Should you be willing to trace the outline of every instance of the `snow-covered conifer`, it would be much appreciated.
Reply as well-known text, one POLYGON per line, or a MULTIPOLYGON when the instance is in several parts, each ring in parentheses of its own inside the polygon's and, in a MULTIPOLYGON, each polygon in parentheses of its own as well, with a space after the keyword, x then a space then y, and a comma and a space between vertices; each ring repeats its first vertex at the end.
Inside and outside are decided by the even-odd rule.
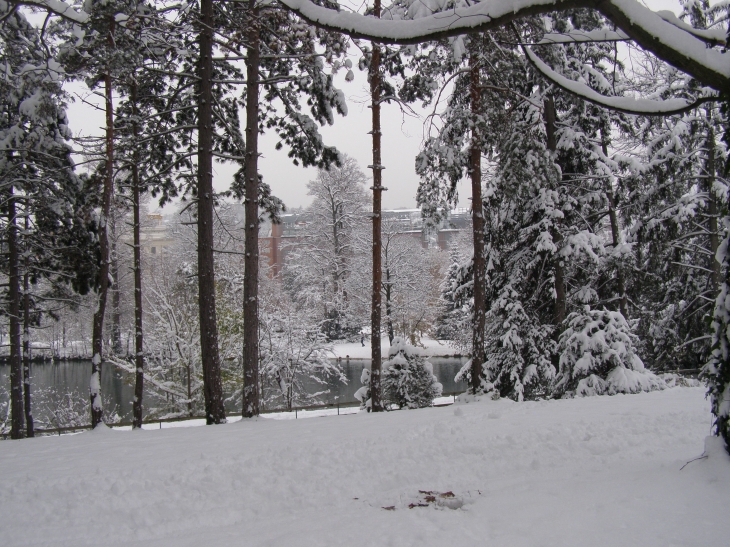
POLYGON ((417 348, 408 344, 406 340, 400 337, 395 337, 389 349, 389 359, 383 363, 383 375, 382 380, 383 400, 386 405, 395 405, 399 408, 420 408, 430 406, 435 398, 440 396, 442 392, 442 386, 433 373, 433 366, 421 356, 417 348))
POLYGON ((568 326, 560 337, 560 368, 555 380, 553 391, 557 396, 583 396, 624 393, 633 393, 666 388, 664 381, 653 373, 645 369, 643 362, 636 352, 637 339, 626 320, 619 311, 599 310, 586 306, 583 310, 571 313, 567 320, 568 326))

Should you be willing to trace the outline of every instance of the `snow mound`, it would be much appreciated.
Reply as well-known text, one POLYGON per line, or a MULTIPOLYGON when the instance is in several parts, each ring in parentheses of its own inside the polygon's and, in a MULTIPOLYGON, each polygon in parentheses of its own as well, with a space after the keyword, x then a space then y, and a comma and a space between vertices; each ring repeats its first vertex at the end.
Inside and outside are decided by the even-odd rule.
POLYGON ((668 388, 681 387, 699 387, 703 384, 697 379, 684 377, 677 374, 671 373, 665 373, 659 375, 665 383, 668 388))

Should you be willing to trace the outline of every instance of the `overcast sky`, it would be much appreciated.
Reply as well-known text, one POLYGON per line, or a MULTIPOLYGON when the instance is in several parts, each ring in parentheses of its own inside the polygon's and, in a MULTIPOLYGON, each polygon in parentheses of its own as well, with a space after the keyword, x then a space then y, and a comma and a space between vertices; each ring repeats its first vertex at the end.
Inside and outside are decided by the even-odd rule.
MULTIPOLYGON (((412 105, 418 117, 404 116, 396 104, 383 104, 381 111, 383 137, 382 163, 385 167, 383 174, 383 183, 389 190, 383 194, 383 207, 388 208, 415 208, 418 179, 414 169, 415 159, 423 140, 423 122, 430 109, 424 110, 418 104, 412 105)), ((350 52, 355 80, 351 82, 344 82, 345 71, 341 70, 336 77, 336 86, 343 91, 347 99, 348 113, 346 117, 336 116, 335 125, 321 128, 325 144, 335 146, 342 152, 356 159, 367 176, 371 178, 371 170, 366 167, 372 163, 371 124, 371 110, 369 106, 369 90, 365 72, 358 71, 359 50, 353 47, 350 52)), ((290 208, 309 205, 311 199, 307 194, 306 183, 316 177, 316 169, 294 166, 285 148, 280 151, 274 150, 278 139, 272 131, 260 137, 260 153, 259 170, 276 195, 290 208)), ((103 133, 104 118, 102 113, 90 108, 78 100, 69 105, 68 113, 70 125, 75 135, 99 135, 103 133)), ((214 186, 219 191, 227 190, 237 167, 229 164, 214 164, 214 186)), ((679 7, 677 0, 646 0, 646 4, 653 9, 671 9, 678 13, 679 7)), ((460 207, 470 206, 468 185, 463 181, 459 185, 460 207)), ((83 83, 74 83, 68 87, 71 93, 88 95, 89 91, 83 83)))
MULTIPOLYGON (((383 138, 382 162, 386 168, 383 173, 384 184, 389 190, 383 194, 383 203, 385 208, 416 208, 415 197, 419 179, 414 170, 415 158, 420 148, 423 136, 423 121, 428 111, 423 110, 419 105, 412 105, 419 116, 403 115, 396 104, 383 104, 381 111, 383 138)), ((343 91, 347 99, 348 115, 344 117, 336 115, 334 126, 321 127, 325 143, 356 159, 367 176, 371 178, 371 170, 366 167, 372 163, 371 117, 369 105, 369 90, 365 73, 357 70, 358 56, 353 54, 351 58, 356 79, 351 82, 344 82, 345 71, 340 71, 336 77, 336 86, 343 91)), ((312 199, 307 195, 306 183, 316 177, 316 169, 297 167, 287 155, 289 149, 275 150, 278 138, 272 130, 260 137, 260 152, 259 169, 265 180, 288 207, 307 206, 312 199)), ((75 135, 89 136, 103 134, 104 117, 102 112, 94 110, 78 99, 68 106, 69 123, 75 135)), ((219 192, 228 189, 237 166, 230 164, 215 163, 214 168, 214 185, 219 192)), ((75 83, 68 86, 73 95, 85 96, 89 100, 99 101, 94 97, 88 97, 90 92, 83 83, 75 83)))

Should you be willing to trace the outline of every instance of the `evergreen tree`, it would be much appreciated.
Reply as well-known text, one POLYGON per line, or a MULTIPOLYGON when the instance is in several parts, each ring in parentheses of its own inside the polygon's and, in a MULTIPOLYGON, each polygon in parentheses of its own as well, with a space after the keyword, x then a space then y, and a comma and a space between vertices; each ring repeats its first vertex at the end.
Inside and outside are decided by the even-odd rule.
POLYGON ((553 388, 553 393, 562 396, 581 396, 624 393, 633 393, 666 388, 664 381, 651 372, 645 369, 642 361, 636 353, 637 338, 620 312, 605 310, 594 310, 587 306, 582 311, 571 313, 567 320, 568 326, 562 334, 560 340, 561 351, 560 366, 553 388))
POLYGON ((383 384, 383 399, 386 405, 396 405, 400 408, 421 408, 431 406, 435 398, 441 396, 442 387, 433 373, 433 368, 431 364, 420 356, 418 350, 399 337, 394 337, 389 350, 389 359, 384 363, 383 384))
POLYGON ((88 224, 82 216, 89 212, 83 198, 84 190, 82 182, 74 173, 62 87, 62 69, 43 45, 46 39, 45 27, 41 30, 32 27, 22 13, 6 6, 8 10, 0 27, 1 59, 5 67, 0 92, 2 109, 0 113, 0 178, 3 182, 3 233, 8 252, 2 263, 9 281, 6 298, 10 327, 12 438, 22 438, 24 417, 28 420, 27 435, 33 436, 29 370, 28 335, 32 315, 37 317, 42 307, 39 295, 31 295, 31 285, 36 285, 40 279, 51 279, 51 293, 45 295, 46 300, 63 291, 66 284, 81 292, 87 292, 95 270, 88 260, 93 253, 88 224), (21 317, 26 335, 24 347, 24 366, 21 370, 21 317))

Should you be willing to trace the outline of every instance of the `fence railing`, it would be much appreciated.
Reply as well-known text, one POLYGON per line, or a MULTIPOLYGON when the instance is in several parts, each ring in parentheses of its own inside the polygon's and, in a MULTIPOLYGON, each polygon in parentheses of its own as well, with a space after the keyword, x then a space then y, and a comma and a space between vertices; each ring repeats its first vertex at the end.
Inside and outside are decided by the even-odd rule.
MULTIPOLYGON (((340 415, 339 409, 359 407, 361 402, 352 402, 340 403, 336 402, 332 403, 295 407, 290 410, 286 408, 267 409, 260 414, 266 415, 269 414, 294 413, 296 419, 298 419, 298 413, 302 412, 329 409, 337 409, 337 415, 340 415)), ((38 435, 60 435, 73 432, 87 430, 92 428, 90 424, 85 424, 81 425, 55 428, 35 428, 34 433, 38 435)), ((161 430, 162 424, 198 420, 205 420, 205 415, 198 415, 148 420, 143 420, 143 425, 159 424, 161 430)), ((436 403, 432 406, 438 407, 452 405, 458 395, 464 392, 450 392, 442 394, 441 398, 448 397, 452 397, 454 401, 436 403)), ((119 422, 107 423, 106 425, 110 427, 132 427, 132 421, 119 422)))
MULTIPOLYGON (((267 409, 261 413, 262 415, 293 412, 295 419, 298 419, 298 413, 302 412, 327 409, 337 409, 337 415, 340 414, 339 410, 343 408, 359 407, 361 402, 352 402, 340 403, 337 402, 333 403, 295 407, 290 410, 286 408, 267 409)), ((38 428, 34 430, 34 433, 40 435, 60 435, 77 431, 89 430, 92 426, 89 424, 82 425, 44 429, 38 428)), ((158 424, 161 430, 163 425, 161 424, 205 419, 205 415, 197 415, 195 416, 187 416, 149 420, 144 420, 143 425, 158 424)), ((686 377, 697 378, 701 369, 679 369, 681 370, 667 371, 686 377)), ((457 396, 463 393, 463 391, 443 393, 441 398, 448 397, 452 397, 454 401, 434 403, 433 407, 447 406, 453 404, 457 396)), ((110 427, 132 427, 132 421, 124 421, 105 424, 110 427)), ((7 438, 7 434, 3 434, 3 439, 7 438)))

